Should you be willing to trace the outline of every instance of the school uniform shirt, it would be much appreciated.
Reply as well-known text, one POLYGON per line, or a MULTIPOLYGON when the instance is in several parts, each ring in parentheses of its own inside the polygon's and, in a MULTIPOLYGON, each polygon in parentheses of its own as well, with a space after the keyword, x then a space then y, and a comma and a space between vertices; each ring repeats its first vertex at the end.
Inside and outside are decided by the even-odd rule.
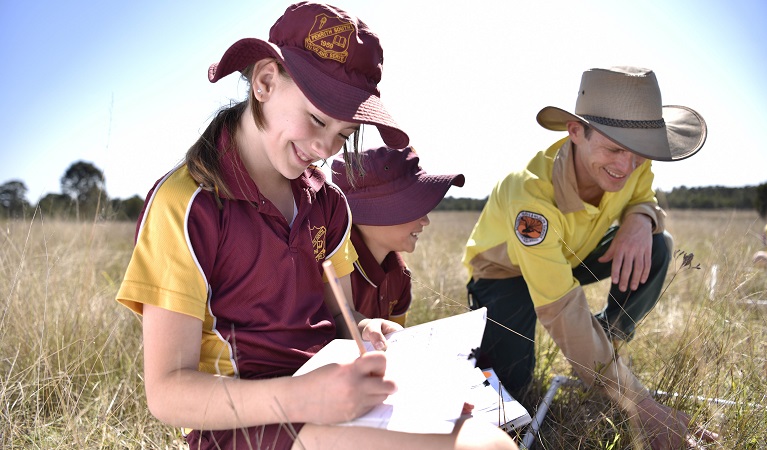
POLYGON ((350 276, 355 306, 356 310, 367 317, 387 319, 404 316, 409 308, 412 300, 411 289, 411 273, 400 254, 396 252, 389 252, 380 265, 367 247, 361 234, 356 227, 352 227, 351 240, 358 255, 358 259, 354 264, 355 269, 350 276))
MULTIPOLYGON (((524 171, 511 173, 496 185, 468 240, 462 261, 473 278, 499 279, 524 276, 539 319, 584 381, 589 384, 594 382, 595 361, 613 362, 613 349, 602 329, 590 313, 584 292, 571 271, 594 250, 610 226, 629 214, 642 213, 650 217, 654 223, 653 233, 662 233, 664 213, 657 205, 652 188, 651 161, 647 160, 630 175, 623 189, 617 192, 605 192, 598 206, 583 202, 578 194, 572 145, 567 137, 535 155, 524 171)), ((626 407, 650 394, 622 363, 608 365, 604 373, 609 394, 626 407)))
POLYGON ((135 248, 117 297, 118 301, 141 315, 143 304, 149 304, 192 316, 204 322, 199 371, 250 379, 290 375, 336 335, 334 319, 323 302, 323 261, 331 260, 339 278, 352 272, 356 254, 350 243, 350 216, 345 198, 337 188, 326 183, 323 172, 313 165, 291 183, 297 210, 291 226, 271 202, 262 195, 248 174, 235 149, 225 153, 221 160, 225 180, 234 198, 220 198, 224 208, 219 209, 214 192, 203 190, 189 175, 186 165, 179 166, 156 183, 148 196, 137 229, 135 248))

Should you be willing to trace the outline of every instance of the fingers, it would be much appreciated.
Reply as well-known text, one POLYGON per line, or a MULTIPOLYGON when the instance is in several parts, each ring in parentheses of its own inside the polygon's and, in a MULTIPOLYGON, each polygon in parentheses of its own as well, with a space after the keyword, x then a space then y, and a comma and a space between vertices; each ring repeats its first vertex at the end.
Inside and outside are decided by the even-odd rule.
POLYGON ((619 258, 613 259, 613 271, 612 275, 613 283, 618 285, 618 288, 625 293, 629 283, 629 279, 631 276, 631 272, 634 267, 634 262, 630 259, 621 257, 619 258))
POLYGON ((718 434, 701 427, 699 427, 694 434, 688 434, 686 441, 687 449, 700 449, 707 448, 707 446, 699 445, 703 442, 708 443, 713 443, 718 442, 719 438, 718 434))
POLYGON ((354 368, 360 376, 368 376, 383 377, 386 369, 386 358, 384 353, 380 352, 366 352, 354 361, 354 368))
POLYGON ((621 226, 604 254, 597 260, 602 263, 606 263, 612 260, 611 275, 611 282, 617 285, 620 291, 625 292, 629 289, 634 290, 638 289, 639 285, 647 281, 650 275, 652 247, 652 222, 650 218, 642 214, 630 214, 621 226))
POLYGON ((397 391, 396 385, 393 381, 384 379, 386 364, 385 354, 381 352, 367 352, 355 361, 354 368, 360 378, 355 384, 362 398, 360 400, 360 410, 364 412, 386 400, 387 397, 397 391))
POLYGON ((353 374, 351 378, 347 378, 348 385, 351 389, 349 393, 351 404, 347 406, 351 411, 351 417, 357 417, 385 401, 387 397, 398 390, 394 381, 383 379, 386 368, 386 356, 383 352, 371 351, 362 355, 353 362, 351 366, 353 374))
POLYGON ((625 292, 628 287, 634 269, 635 259, 631 256, 632 252, 626 250, 624 246, 617 245, 615 240, 605 254, 599 258, 599 262, 606 262, 612 259, 611 276, 611 283, 618 285, 621 292, 625 292))
POLYGON ((386 356, 383 352, 369 351, 349 363, 337 363, 329 364, 296 378, 303 383, 302 396, 301 421, 323 424, 344 422, 356 418, 385 401, 387 397, 397 391, 397 386, 393 381, 383 378, 386 371, 386 356))
POLYGON ((368 340, 375 349, 383 351, 387 349, 387 343, 385 335, 396 331, 403 330, 402 326, 392 321, 379 319, 366 319, 359 324, 363 327, 362 335, 364 340, 368 340))
POLYGON ((650 260, 650 254, 642 253, 637 255, 633 262, 630 286, 631 290, 637 290, 640 284, 646 282, 649 276, 650 269, 651 265, 650 260))
POLYGON ((381 320, 381 332, 385 335, 398 331, 402 330, 404 327, 399 323, 395 322, 391 320, 381 320))
POLYGON ((696 440, 693 436, 688 435, 687 439, 686 440, 686 446, 685 448, 689 450, 696 450, 701 448, 698 444, 696 440))
POLYGON ((614 248, 613 245, 610 245, 607 250, 603 255, 598 258, 598 262, 605 263, 613 259, 614 248))
POLYGON ((386 340, 383 334, 379 331, 375 331, 368 335, 367 340, 369 340, 375 349, 380 351, 384 351, 387 349, 387 345, 386 340))
POLYGON ((692 434, 697 440, 701 440, 710 443, 717 442, 719 439, 719 434, 711 431, 701 426, 697 426, 696 431, 692 434))
MULTIPOLYGON (((634 268, 635 260, 624 254, 619 255, 621 256, 613 258, 611 278, 611 282, 618 285, 620 291, 624 293, 627 289, 633 273, 635 272, 634 268)), ((635 289, 632 282, 632 289, 635 289)), ((637 284, 638 286, 638 279, 637 284)))
POLYGON ((690 416, 682 411, 676 410, 656 402, 650 396, 638 404, 641 425, 650 440, 652 450, 683 448, 686 443, 686 448, 699 449, 702 442, 712 443, 718 441, 719 435, 704 428, 693 424, 690 416), (697 431, 692 431, 693 426, 697 431))
POLYGON ((386 340, 381 328, 381 320, 377 319, 367 319, 359 324, 364 325, 362 333, 362 338, 370 342, 374 349, 382 351, 386 350, 387 347, 386 340))
POLYGON ((625 293, 627 289, 635 290, 638 289, 640 284, 645 283, 649 277, 651 266, 650 253, 644 251, 632 252, 628 251, 624 252, 619 251, 613 258, 611 274, 611 282, 618 285, 620 291, 625 293))
POLYGON ((368 395, 383 395, 384 398, 379 401, 382 401, 387 396, 397 392, 397 385, 391 380, 384 379, 386 368, 386 355, 382 352, 367 352, 359 357, 354 363, 355 369, 363 379, 362 382, 367 384, 363 387, 368 390, 368 395))

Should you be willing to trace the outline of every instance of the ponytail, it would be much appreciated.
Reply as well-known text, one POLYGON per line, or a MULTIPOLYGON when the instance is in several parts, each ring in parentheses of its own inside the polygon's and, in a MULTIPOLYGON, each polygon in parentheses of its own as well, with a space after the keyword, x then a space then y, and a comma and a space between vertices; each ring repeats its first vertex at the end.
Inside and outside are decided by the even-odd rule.
POLYGON ((233 195, 224 180, 220 168, 220 161, 222 156, 235 149, 234 132, 237 128, 240 119, 248 105, 248 101, 243 101, 217 111, 216 115, 200 137, 190 148, 186 154, 186 163, 191 177, 199 184, 201 188, 219 194, 214 196, 219 207, 222 207, 219 195, 229 198, 233 195), (219 152, 217 145, 222 133, 228 133, 228 146, 223 152, 219 152))

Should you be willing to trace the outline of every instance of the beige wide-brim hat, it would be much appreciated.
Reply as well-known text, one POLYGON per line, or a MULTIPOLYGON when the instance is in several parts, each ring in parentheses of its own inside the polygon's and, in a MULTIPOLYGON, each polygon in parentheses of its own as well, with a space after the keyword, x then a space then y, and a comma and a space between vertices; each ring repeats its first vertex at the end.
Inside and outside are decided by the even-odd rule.
POLYGON ((700 114, 688 107, 675 105, 663 106, 659 87, 655 74, 651 70, 634 67, 613 67, 609 69, 592 69, 583 73, 574 114, 553 106, 544 107, 537 115, 537 122, 545 128, 556 131, 566 131, 568 121, 579 121, 587 124, 615 143, 642 157, 660 161, 676 161, 690 157, 700 150, 707 138, 707 126, 700 114))

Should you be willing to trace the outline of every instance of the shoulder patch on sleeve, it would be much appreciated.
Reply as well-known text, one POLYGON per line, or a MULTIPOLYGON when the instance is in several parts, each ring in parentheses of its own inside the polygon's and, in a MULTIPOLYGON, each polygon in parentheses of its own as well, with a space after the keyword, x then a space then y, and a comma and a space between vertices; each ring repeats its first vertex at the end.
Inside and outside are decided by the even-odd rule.
POLYGON ((517 216, 515 222, 515 229, 516 235, 521 243, 526 246, 531 246, 536 245, 543 241, 547 233, 548 223, 546 218, 542 215, 527 211, 521 211, 517 216))

